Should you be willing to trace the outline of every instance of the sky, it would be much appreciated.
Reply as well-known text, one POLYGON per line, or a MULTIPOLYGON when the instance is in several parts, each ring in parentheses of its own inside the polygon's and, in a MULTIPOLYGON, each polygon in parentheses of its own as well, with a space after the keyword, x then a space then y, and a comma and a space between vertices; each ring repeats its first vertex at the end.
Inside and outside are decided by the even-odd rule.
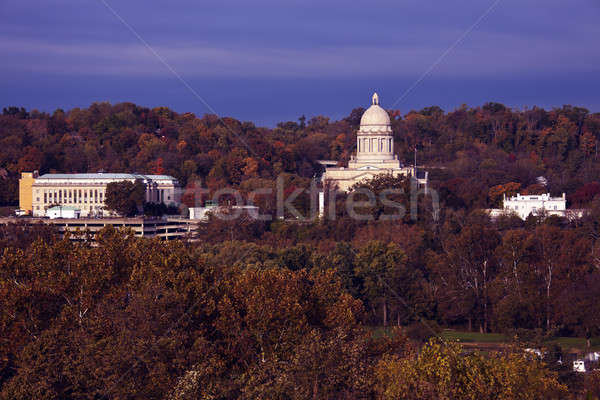
POLYGON ((571 103, 600 113, 600 2, 596 0, 397 0, 393 1, 291 0, 162 0, 0 0, 0 107, 19 106, 51 112, 58 108, 88 107, 94 101, 131 102, 147 107, 166 106, 178 112, 213 113, 272 127, 278 122, 322 115, 335 119, 346 117, 354 107, 368 107, 373 90, 379 93, 382 107, 407 112, 436 104, 448 112, 463 105, 477 106, 493 100, 515 108, 538 106, 549 108, 571 103))

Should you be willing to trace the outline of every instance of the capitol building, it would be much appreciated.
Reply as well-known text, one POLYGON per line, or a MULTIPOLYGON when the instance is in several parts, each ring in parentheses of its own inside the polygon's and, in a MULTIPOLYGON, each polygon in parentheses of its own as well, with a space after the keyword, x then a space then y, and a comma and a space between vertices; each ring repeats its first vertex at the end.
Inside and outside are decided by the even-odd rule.
POLYGON ((372 104, 363 114, 360 123, 360 127, 357 133, 356 156, 352 156, 347 167, 326 168, 323 178, 324 183, 334 187, 341 191, 347 191, 355 184, 362 181, 371 179, 378 175, 387 174, 394 176, 416 177, 420 188, 426 188, 428 176, 427 171, 417 171, 416 166, 404 166, 394 152, 394 143, 391 122, 388 112, 379 105, 379 97, 375 92, 372 97, 372 104))

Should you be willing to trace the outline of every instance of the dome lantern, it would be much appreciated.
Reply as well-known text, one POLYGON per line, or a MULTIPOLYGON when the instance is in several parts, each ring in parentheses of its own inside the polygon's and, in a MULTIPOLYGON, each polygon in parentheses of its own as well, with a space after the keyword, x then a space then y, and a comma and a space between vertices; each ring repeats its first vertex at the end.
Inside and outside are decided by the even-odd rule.
POLYGON ((375 91, 372 97, 372 105, 379 105, 379 98, 377 93, 375 91))
POLYGON ((379 97, 377 93, 374 93, 372 97, 372 104, 363 114, 361 118, 359 134, 364 133, 378 133, 391 134, 391 121, 389 115, 386 110, 379 105, 379 97))
POLYGON ((381 163, 395 160, 393 150, 393 135, 391 127, 391 121, 388 112, 379 105, 379 95, 375 92, 372 96, 372 105, 363 113, 360 123, 360 127, 357 133, 357 154, 356 158, 357 162, 381 163))

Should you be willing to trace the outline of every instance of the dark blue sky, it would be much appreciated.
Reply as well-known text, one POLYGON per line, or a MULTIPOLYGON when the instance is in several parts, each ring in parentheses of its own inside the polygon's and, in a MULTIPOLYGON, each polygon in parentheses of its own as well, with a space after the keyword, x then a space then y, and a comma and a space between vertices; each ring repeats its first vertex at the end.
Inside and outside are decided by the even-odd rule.
POLYGON ((382 106, 407 111, 433 105, 451 110, 463 104, 480 105, 487 101, 498 101, 514 107, 533 105, 549 107, 573 103, 600 112, 600 3, 596 0, 502 0, 404 99, 399 97, 493 4, 494 0, 433 1, 427 0, 390 1, 230 0, 209 1, 175 0, 166 1, 140 0, 0 0, 0 106, 18 105, 52 112, 55 108, 87 107, 92 101, 130 101, 147 106, 168 106, 179 112, 190 111, 200 115, 210 111, 109 9, 106 3, 147 42, 218 114, 271 126, 280 121, 323 114, 337 119, 347 115, 353 107, 368 106, 373 89, 380 93, 382 106))

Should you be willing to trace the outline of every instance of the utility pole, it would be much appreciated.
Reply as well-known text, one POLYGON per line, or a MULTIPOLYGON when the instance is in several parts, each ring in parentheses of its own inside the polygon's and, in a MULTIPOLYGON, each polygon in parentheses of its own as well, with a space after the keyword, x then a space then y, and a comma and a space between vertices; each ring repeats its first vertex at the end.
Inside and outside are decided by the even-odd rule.
POLYGON ((414 152, 414 168, 415 180, 417 177, 417 147, 415 143, 414 152))

